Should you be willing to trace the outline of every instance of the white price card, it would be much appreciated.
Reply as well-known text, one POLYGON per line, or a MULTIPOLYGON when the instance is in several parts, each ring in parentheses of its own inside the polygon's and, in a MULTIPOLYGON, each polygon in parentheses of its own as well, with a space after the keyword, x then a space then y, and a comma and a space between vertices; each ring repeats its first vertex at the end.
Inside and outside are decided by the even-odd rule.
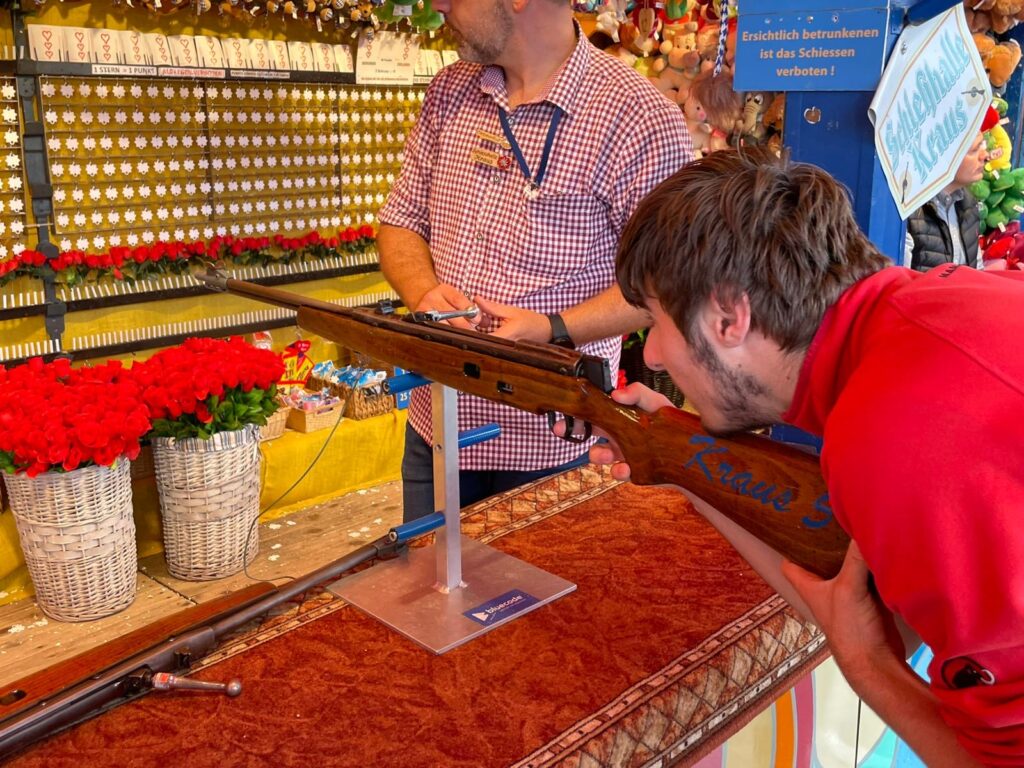
POLYGON ((27 28, 29 43, 30 55, 35 61, 56 62, 65 60, 64 43, 64 37, 61 28, 48 25, 29 24, 27 28))
POLYGON ((363 32, 360 37, 356 59, 356 84, 379 85, 413 85, 419 48, 418 38, 412 35, 370 30, 363 32))
POLYGON ((266 41, 273 61, 273 67, 278 70, 287 70, 291 69, 289 57, 288 45, 285 41, 277 40, 266 41))
POLYGON ((250 67, 263 70, 272 69, 276 68, 273 60, 266 40, 260 39, 248 40, 248 51, 247 51, 250 67))
POLYGON ((248 41, 238 38, 230 38, 223 41, 223 65, 235 69, 250 67, 248 41))
POLYGON ((136 31, 121 31, 118 33, 120 40, 120 44, 124 57, 124 63, 135 66, 146 66, 152 63, 150 52, 143 34, 136 31))
POLYGON ((316 71, 316 63, 311 45, 306 42, 290 41, 288 44, 288 53, 291 64, 291 69, 295 71, 316 71))
POLYGON ((345 44, 334 44, 334 49, 336 64, 336 71, 343 73, 354 73, 355 67, 352 46, 345 44))
POLYGON ((64 48, 67 55, 66 61, 77 63, 88 63, 92 62, 91 49, 90 30, 84 28, 74 27, 64 27, 64 37, 65 43, 64 48))
POLYGON ((206 67, 220 68, 225 66, 225 58, 220 39, 214 36, 202 35, 196 35, 195 42, 199 62, 201 66, 206 67))

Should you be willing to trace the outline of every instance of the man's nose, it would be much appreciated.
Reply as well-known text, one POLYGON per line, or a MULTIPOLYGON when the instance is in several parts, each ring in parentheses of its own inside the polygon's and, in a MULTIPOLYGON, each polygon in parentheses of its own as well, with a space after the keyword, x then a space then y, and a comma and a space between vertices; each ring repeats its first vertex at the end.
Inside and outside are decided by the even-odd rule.
POLYGON ((661 352, 656 333, 652 329, 647 335, 644 345, 644 352, 643 356, 645 365, 650 369, 656 371, 664 370, 661 352))

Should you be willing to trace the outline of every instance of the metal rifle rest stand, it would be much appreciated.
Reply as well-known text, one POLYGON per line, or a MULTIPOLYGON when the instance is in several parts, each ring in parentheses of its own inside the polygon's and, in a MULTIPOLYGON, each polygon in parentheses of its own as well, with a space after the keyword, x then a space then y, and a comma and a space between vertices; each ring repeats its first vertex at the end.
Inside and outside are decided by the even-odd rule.
MULTIPOLYGON (((435 509, 443 510, 444 525, 438 528, 432 545, 407 550, 400 556, 338 581, 329 590, 431 652, 441 654, 575 590, 576 585, 460 534, 457 391, 431 382, 434 447, 434 481, 435 509)), ((467 444, 482 441, 471 437, 467 444)), ((493 432, 483 439, 496 436, 493 432)))

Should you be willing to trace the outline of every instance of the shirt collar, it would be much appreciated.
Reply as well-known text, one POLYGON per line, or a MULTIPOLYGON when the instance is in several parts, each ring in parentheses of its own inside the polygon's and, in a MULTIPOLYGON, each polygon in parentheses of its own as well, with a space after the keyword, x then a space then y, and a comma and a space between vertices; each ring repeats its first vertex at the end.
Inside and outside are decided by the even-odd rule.
MULTIPOLYGON (((583 78, 590 64, 593 51, 593 46, 582 32, 578 22, 573 20, 576 36, 576 45, 573 51, 550 81, 547 90, 528 103, 541 103, 546 102, 560 108, 567 116, 571 115, 579 95, 583 78)), ((508 109, 508 97, 503 67, 491 65, 484 68, 479 80, 479 86, 482 92, 489 94, 501 107, 508 109)))
POLYGON ((921 275, 904 268, 890 267, 861 280, 842 294, 833 306, 827 310, 803 361, 793 400, 787 412, 782 415, 782 421, 821 437, 828 416, 858 363, 868 336, 872 329, 869 320, 891 293, 921 275))

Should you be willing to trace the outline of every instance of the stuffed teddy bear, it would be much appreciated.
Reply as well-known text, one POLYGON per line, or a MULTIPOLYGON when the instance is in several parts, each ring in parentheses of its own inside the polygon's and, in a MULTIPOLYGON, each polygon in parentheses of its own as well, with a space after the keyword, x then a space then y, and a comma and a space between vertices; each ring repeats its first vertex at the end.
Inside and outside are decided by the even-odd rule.
POLYGON ((691 141, 695 160, 703 157, 711 152, 711 141, 712 127, 708 121, 706 112, 691 88, 683 102, 682 107, 691 141))
POLYGON ((993 88, 1002 89, 1006 85, 1022 58, 1021 47, 1017 41, 1011 39, 996 44, 992 50, 985 64, 985 68, 993 88))
POLYGON ((694 77, 700 72, 700 57, 696 50, 696 24, 692 22, 672 25, 665 28, 660 49, 662 55, 652 64, 652 69, 656 74, 650 78, 658 89, 677 104, 682 105, 685 100, 694 77))
POLYGON ((968 17, 968 23, 973 31, 981 25, 987 23, 989 29, 997 35, 1004 35, 1017 26, 1022 12, 1024 12, 1024 0, 964 0, 964 6, 972 11, 973 15, 968 17))
POLYGON ((1021 60, 1021 49, 1019 44, 1014 40, 999 42, 990 34, 982 32, 974 32, 972 37, 993 89, 1002 89, 1009 80, 1013 72, 1021 60))

